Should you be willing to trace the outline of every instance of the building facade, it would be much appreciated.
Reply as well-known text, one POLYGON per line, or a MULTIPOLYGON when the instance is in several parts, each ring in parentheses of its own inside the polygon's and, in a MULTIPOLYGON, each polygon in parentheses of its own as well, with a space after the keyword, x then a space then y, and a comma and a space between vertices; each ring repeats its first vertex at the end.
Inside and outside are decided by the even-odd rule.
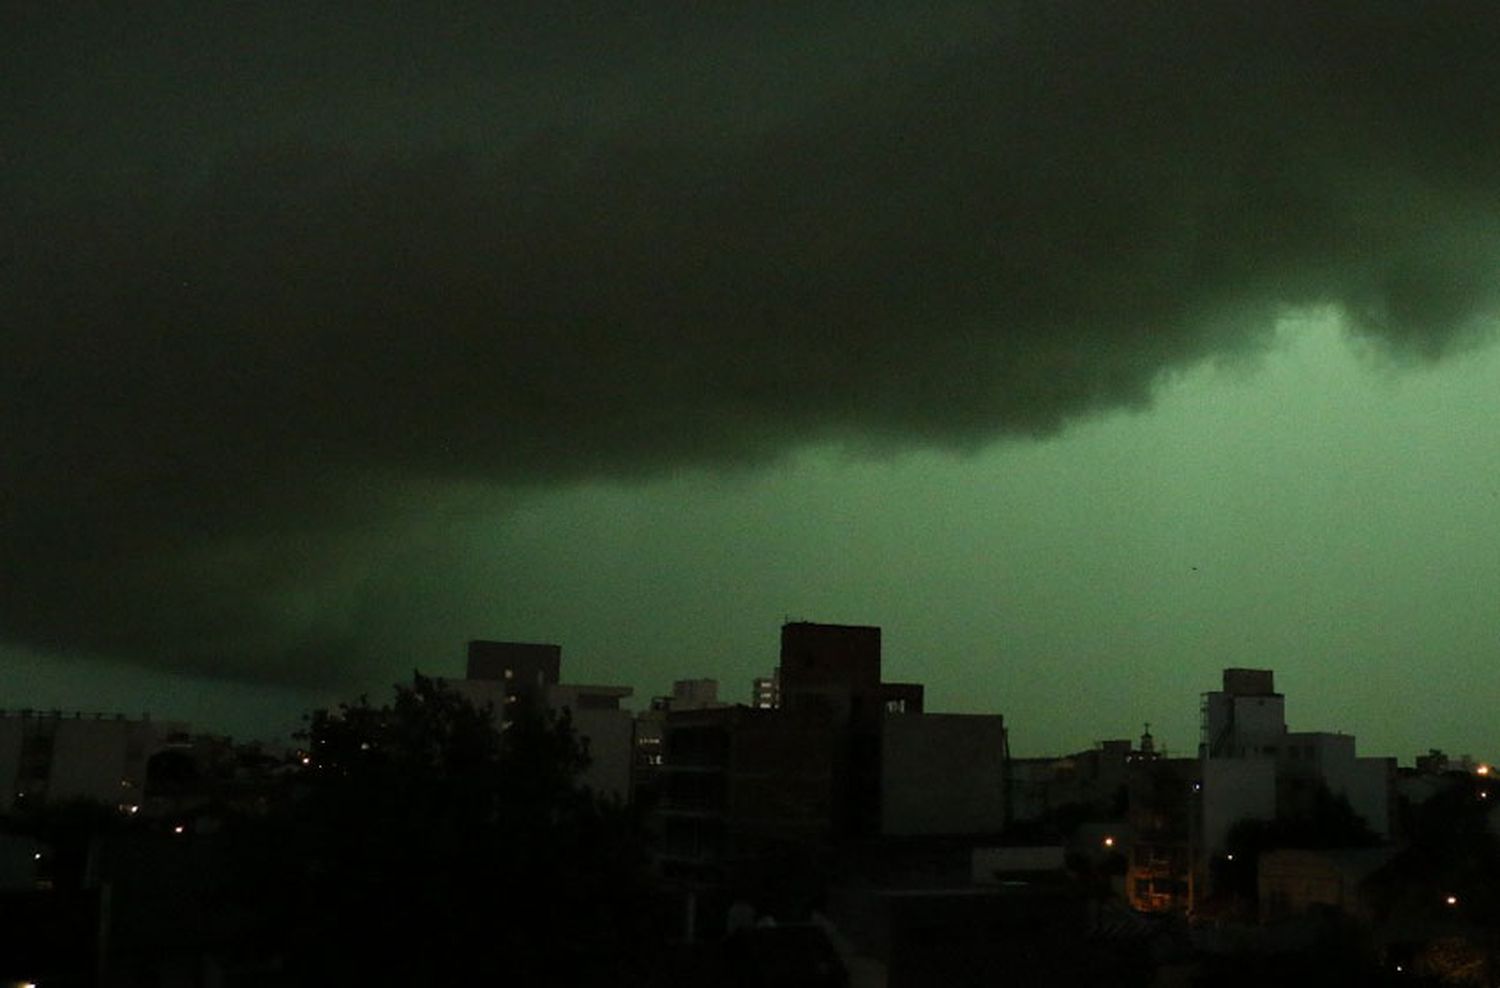
POLYGON ((0 712, 0 813, 24 806, 75 799, 94 800, 132 813, 144 800, 148 761, 168 736, 185 730, 180 723, 129 718, 122 714, 21 710, 0 712))
POLYGON ((521 704, 568 716, 587 750, 590 761, 579 782, 602 796, 624 800, 630 798, 634 753, 633 715, 620 704, 634 693, 630 686, 561 683, 561 646, 550 644, 475 640, 467 644, 466 676, 463 680, 442 679, 444 686, 458 693, 477 706, 490 706, 498 725, 503 726, 521 704))

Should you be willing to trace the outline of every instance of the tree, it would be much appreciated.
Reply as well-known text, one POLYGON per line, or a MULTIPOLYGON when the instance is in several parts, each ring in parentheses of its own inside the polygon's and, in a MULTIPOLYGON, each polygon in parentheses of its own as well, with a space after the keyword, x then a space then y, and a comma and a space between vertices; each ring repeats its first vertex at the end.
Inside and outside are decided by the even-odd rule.
POLYGON ((627 807, 598 799, 577 784, 588 755, 566 715, 523 709, 500 731, 489 709, 476 707, 434 681, 415 675, 412 686, 397 688, 394 704, 375 708, 365 700, 310 715, 307 762, 279 800, 268 822, 256 830, 259 895, 284 907, 261 931, 266 943, 284 952, 289 966, 305 983, 453 984, 458 983, 627 983, 645 960, 640 949, 650 943, 643 833, 627 807))
POLYGON ((1307 849, 1357 848, 1378 846, 1380 838, 1354 810, 1345 795, 1332 793, 1326 785, 1320 784, 1308 791, 1308 800, 1300 813, 1267 821, 1251 819, 1241 820, 1230 828, 1226 838, 1228 857, 1213 861, 1214 885, 1220 892, 1237 898, 1248 908, 1253 908, 1258 901, 1258 872, 1260 856, 1267 851, 1286 848, 1307 849))

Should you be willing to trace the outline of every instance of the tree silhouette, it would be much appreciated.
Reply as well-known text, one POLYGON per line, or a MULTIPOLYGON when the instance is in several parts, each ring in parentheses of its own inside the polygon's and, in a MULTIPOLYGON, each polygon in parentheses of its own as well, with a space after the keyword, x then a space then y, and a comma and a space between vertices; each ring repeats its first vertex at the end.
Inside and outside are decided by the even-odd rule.
POLYGON ((283 956, 290 974, 304 983, 455 984, 499 980, 507 983, 628 984, 646 961, 647 886, 642 831, 626 807, 598 799, 577 784, 588 757, 567 716, 523 708, 500 730, 488 708, 477 707, 433 680, 417 676, 388 706, 374 707, 365 700, 310 715, 307 760, 263 824, 251 827, 248 886, 263 904, 262 944, 283 956))

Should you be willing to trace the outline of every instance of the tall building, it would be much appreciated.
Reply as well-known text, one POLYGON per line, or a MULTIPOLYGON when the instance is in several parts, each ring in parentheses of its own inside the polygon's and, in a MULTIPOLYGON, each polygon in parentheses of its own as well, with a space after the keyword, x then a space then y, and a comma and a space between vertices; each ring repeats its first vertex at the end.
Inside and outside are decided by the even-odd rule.
POLYGON ((658 833, 657 862, 663 876, 696 884, 731 886, 750 878, 765 860, 793 846, 821 846, 833 838, 843 733, 827 717, 737 706, 669 712, 665 721, 659 795, 653 826, 658 833))
POLYGON ((467 644, 466 681, 501 683, 506 703, 544 701, 546 688, 559 684, 561 665, 561 647, 553 644, 524 643, 475 640, 467 644))
POLYGON ((780 663, 776 673, 779 705, 788 710, 820 710, 859 730, 877 725, 883 712, 921 713, 923 706, 924 687, 915 683, 886 683, 881 680, 881 631, 880 627, 822 624, 800 621, 782 625, 780 663))
POLYGON ((923 686, 912 683, 886 683, 881 680, 881 630, 877 627, 797 622, 782 625, 777 676, 758 682, 755 707, 668 711, 661 725, 660 800, 656 808, 663 872, 698 881, 723 881, 788 845, 821 846, 884 836, 996 833, 1004 827, 1006 732, 999 715, 923 715, 923 686))
POLYGON ((1271 670, 1225 669, 1222 689, 1203 695, 1200 757, 1203 763, 1204 846, 1211 852, 1221 849, 1229 827, 1242 818, 1267 820, 1298 815, 1306 810, 1319 786, 1346 800, 1377 836, 1390 835, 1390 787, 1394 772, 1394 759, 1357 757, 1353 735, 1330 732, 1292 732, 1285 725, 1285 697, 1274 690, 1274 674, 1271 670))
POLYGON ((1286 727, 1284 696, 1275 691, 1272 670, 1225 669, 1221 690, 1204 694, 1201 709, 1198 867, 1206 868, 1206 861, 1226 853, 1230 830, 1244 820, 1274 821, 1308 818, 1327 796, 1344 800, 1377 838, 1388 838, 1391 831, 1391 794, 1395 772, 1394 758, 1357 756, 1354 736, 1331 732, 1293 732, 1286 727))
POLYGON ((1204 694, 1201 709, 1202 735, 1200 742, 1200 753, 1213 758, 1233 758, 1260 753, 1272 753, 1286 732, 1284 696, 1274 690, 1274 672, 1270 670, 1232 668, 1223 670, 1221 690, 1204 694))
POLYGON ((1129 768, 1127 821, 1131 837, 1127 851, 1126 895, 1132 908, 1145 913, 1185 912, 1190 908, 1194 865, 1194 837, 1198 825, 1196 815, 1202 791, 1200 759, 1160 757, 1137 758, 1129 768))

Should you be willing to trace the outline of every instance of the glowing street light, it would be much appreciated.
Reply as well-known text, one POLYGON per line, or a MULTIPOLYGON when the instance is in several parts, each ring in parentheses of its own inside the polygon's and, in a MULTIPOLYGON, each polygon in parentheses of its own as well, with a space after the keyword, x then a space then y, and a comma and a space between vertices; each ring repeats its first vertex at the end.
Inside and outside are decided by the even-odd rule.
POLYGON ((1458 905, 1458 899, 1455 895, 1449 894, 1444 901, 1450 907, 1458 905))

